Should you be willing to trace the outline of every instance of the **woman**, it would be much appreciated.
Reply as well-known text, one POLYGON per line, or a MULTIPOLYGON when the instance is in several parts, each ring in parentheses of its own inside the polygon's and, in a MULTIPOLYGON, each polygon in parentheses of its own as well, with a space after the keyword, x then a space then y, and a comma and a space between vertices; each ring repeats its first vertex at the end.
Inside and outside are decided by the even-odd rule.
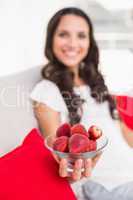
MULTIPOLYGON (((123 183, 118 177, 111 181, 107 179, 118 170, 119 172, 119 165, 123 158, 125 159, 124 163, 120 167, 120 176, 123 175, 123 169, 127 176, 127 169, 126 164, 130 159, 131 164, 130 171, 133 167, 133 161, 131 161, 132 150, 128 146, 123 139, 116 120, 114 120, 115 116, 115 104, 107 89, 103 77, 98 68, 99 60, 99 51, 94 37, 92 24, 88 16, 82 11, 76 8, 66 8, 59 11, 53 16, 48 25, 45 50, 45 54, 48 59, 48 64, 43 68, 42 72, 43 80, 36 86, 31 94, 31 97, 34 103, 34 112, 41 130, 44 135, 44 137, 52 133, 55 134, 57 127, 64 122, 70 122, 72 125, 79 122, 86 127, 88 127, 93 124, 99 125, 109 139, 110 143, 109 146, 99 160, 99 156, 92 160, 89 159, 84 162, 80 159, 75 162, 74 171, 71 177, 75 180, 79 180, 83 176, 90 176, 92 168, 97 164, 93 171, 92 179, 97 181, 110 187, 110 184, 123 183), (84 163, 85 170, 84 174, 81 173, 81 168, 84 163)), ((67 160, 63 159, 60 162, 59 172, 62 177, 68 176, 66 168, 67 168, 67 160)), ((126 181, 130 180, 128 176, 126 181)))

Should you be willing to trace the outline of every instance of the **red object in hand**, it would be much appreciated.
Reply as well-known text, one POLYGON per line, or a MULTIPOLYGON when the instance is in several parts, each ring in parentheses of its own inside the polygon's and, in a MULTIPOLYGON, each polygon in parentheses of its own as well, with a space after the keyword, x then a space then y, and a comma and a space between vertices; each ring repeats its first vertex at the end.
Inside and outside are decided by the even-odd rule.
POLYGON ((97 145, 96 140, 90 140, 89 145, 89 151, 95 151, 97 147, 97 145))
POLYGON ((71 127, 69 123, 65 123, 63 124, 57 129, 56 134, 57 137, 64 136, 70 137, 71 129, 71 127))
POLYGON ((63 152, 67 152, 68 150, 68 139, 70 139, 66 136, 59 136, 61 137, 57 137, 54 142, 53 145, 53 149, 59 151, 63 152))
POLYGON ((65 123, 58 128, 56 132, 56 137, 53 143, 53 149, 57 151, 63 152, 74 153, 82 153, 96 150, 97 146, 96 140, 101 137, 102 133, 101 129, 100 129, 96 126, 94 126, 94 125, 89 128, 88 133, 85 128, 82 124, 76 124, 71 127, 70 124, 66 123, 65 123))
POLYGON ((76 124, 72 126, 71 129, 71 135, 75 134, 79 134, 84 135, 88 137, 88 134, 85 128, 82 124, 76 124))
POLYGON ((88 151, 89 151, 89 141, 88 137, 87 137, 84 135, 79 134, 76 134, 72 135, 69 139, 69 152, 72 153, 82 153, 88 151))
POLYGON ((102 130, 97 127, 98 126, 93 125, 89 128, 88 132, 89 134, 89 138, 93 140, 96 140, 102 136, 102 130))

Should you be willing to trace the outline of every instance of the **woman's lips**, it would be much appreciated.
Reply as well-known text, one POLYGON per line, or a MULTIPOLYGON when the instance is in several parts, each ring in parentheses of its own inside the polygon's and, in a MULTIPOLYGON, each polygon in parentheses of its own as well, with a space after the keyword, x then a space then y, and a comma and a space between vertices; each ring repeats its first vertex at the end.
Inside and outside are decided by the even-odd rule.
POLYGON ((68 57, 73 58, 77 56, 78 56, 79 52, 73 52, 75 51, 72 52, 68 51, 70 52, 63 51, 63 54, 68 57))

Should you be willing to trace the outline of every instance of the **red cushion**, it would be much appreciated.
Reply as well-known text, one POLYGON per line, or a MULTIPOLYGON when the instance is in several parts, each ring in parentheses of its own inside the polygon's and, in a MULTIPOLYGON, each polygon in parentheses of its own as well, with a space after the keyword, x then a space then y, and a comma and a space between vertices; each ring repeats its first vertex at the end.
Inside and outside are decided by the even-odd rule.
POLYGON ((44 142, 42 137, 38 133, 40 132, 36 129, 33 129, 24 140, 23 144, 11 152, 0 158, 0 200, 59 200, 77 200, 73 193, 69 184, 65 178, 59 177, 58 172, 58 165, 53 158, 51 154, 44 146, 44 142))
POLYGON ((123 121, 129 128, 133 130, 133 97, 121 96, 117 96, 116 98, 117 102, 117 106, 120 116, 123 121))

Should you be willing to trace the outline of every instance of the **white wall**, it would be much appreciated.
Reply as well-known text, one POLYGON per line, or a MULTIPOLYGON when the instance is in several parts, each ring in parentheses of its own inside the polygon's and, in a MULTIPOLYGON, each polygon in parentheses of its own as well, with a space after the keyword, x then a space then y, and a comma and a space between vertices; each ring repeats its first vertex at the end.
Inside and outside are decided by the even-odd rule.
POLYGON ((104 50, 100 51, 100 65, 102 73, 104 76, 107 85, 112 94, 124 94, 128 95, 133 96, 133 55, 129 50, 125 49, 120 49, 122 50, 116 49, 107 49, 109 50, 104 50))
POLYGON ((23 70, 30 67, 42 64, 44 60, 43 56, 44 38, 46 25, 48 20, 56 10, 60 8, 65 6, 74 5, 74 0, 27 0, 0 0, 0 76, 23 70))

